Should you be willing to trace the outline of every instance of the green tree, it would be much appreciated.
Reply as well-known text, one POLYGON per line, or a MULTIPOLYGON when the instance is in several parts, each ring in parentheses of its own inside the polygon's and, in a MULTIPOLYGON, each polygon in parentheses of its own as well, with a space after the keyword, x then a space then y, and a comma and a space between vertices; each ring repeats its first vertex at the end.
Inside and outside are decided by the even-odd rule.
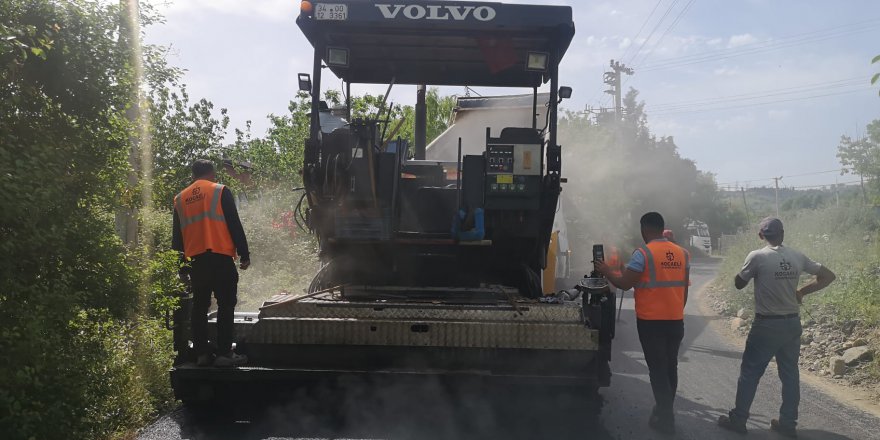
MULTIPOLYGON (((425 99, 426 103, 426 138, 428 144, 445 131, 450 125, 452 113, 458 98, 454 95, 440 96, 438 88, 432 87, 427 90, 425 99)), ((409 105, 403 106, 395 105, 389 114, 390 126, 387 130, 386 137, 390 135, 394 127, 402 120, 402 124, 396 136, 411 143, 414 141, 414 126, 415 116, 414 107, 409 105)), ((375 96, 367 94, 362 96, 352 98, 352 118, 359 118, 370 117, 376 115, 384 95, 375 96)))
POLYGON ((450 124, 453 110, 457 102, 457 97, 453 95, 440 96, 438 88, 429 88, 426 94, 427 120, 427 143, 430 143, 446 130, 450 124))
MULTIPOLYGON (((143 258, 138 251, 124 248, 114 229, 113 214, 122 206, 134 205, 138 189, 127 186, 128 154, 133 131, 124 111, 133 105, 130 85, 134 82, 130 49, 119 41, 125 18, 118 5, 106 2, 31 0, 0 0, 0 121, 0 202, 4 208, 0 214, 0 251, 5 257, 0 269, 0 430, 5 438, 101 438, 125 432, 148 418, 156 401, 144 377, 157 377, 140 362, 142 337, 158 329, 157 322, 140 317, 143 258)), ((149 355, 161 360, 162 349, 151 349, 149 355)), ((163 67, 146 62, 148 69, 163 67)), ((141 19, 148 23, 152 18, 145 14, 141 19)))
MULTIPOLYGON (((874 192, 880 191, 880 120, 875 120, 868 124, 866 137, 854 139, 849 136, 841 136, 837 156, 844 168, 843 174, 851 173, 867 179, 874 192)), ((867 189, 862 195, 867 201, 867 189)))
POLYGON ((191 178, 190 167, 194 160, 201 158, 209 158, 219 165, 224 157, 224 140, 229 121, 226 109, 219 109, 219 119, 215 117, 213 104, 204 98, 195 103, 190 103, 190 99, 185 87, 180 87, 180 92, 172 92, 167 86, 153 91, 150 109, 153 150, 153 204, 158 208, 168 210, 175 195, 190 183, 191 178))

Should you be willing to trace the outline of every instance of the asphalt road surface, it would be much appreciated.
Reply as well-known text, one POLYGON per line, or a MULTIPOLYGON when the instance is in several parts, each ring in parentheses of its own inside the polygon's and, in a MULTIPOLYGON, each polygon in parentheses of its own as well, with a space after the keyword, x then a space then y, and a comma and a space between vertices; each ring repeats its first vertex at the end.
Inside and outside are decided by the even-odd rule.
MULTIPOLYGON (((634 439, 670 438, 657 435, 647 427, 647 418, 653 404, 646 367, 636 333, 631 293, 625 298, 614 344, 612 386, 601 390, 605 403, 598 423, 585 416, 585 407, 578 397, 562 390, 520 389, 453 389, 438 383, 383 388, 379 390, 356 387, 341 400, 314 390, 294 397, 286 404, 239 407, 232 416, 220 418, 179 409, 161 418, 141 433, 139 439, 298 439, 302 438, 403 439, 634 439)), ((716 332, 709 323, 718 317, 703 315, 695 297, 687 305, 685 336, 680 353, 679 390, 676 402, 677 439, 783 439, 769 430, 770 418, 777 418, 780 401, 780 384, 772 362, 763 378, 752 411, 748 437, 720 430, 715 424, 719 415, 726 413, 734 399, 741 352, 737 346, 716 332)), ((841 403, 812 387, 802 383, 799 432, 801 439, 880 439, 880 419, 841 403)), ((692 297, 715 276, 716 264, 695 262, 692 274, 692 297)))

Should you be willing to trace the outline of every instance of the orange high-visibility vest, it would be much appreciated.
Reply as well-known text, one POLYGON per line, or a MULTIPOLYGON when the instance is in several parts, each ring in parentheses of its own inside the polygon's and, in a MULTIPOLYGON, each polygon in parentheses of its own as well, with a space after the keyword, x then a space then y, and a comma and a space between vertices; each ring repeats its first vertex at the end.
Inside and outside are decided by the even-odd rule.
POLYGON ((210 251, 214 253, 235 257, 236 250, 226 223, 220 197, 225 186, 206 180, 197 180, 175 197, 174 204, 180 223, 184 247, 184 253, 186 257, 192 257, 210 251))
POLYGON ((646 320, 681 320, 684 316, 684 295, 689 281, 689 255, 686 250, 675 244, 664 240, 651 242, 636 250, 645 256, 645 269, 641 275, 640 282, 635 287, 635 308, 638 319, 646 320))

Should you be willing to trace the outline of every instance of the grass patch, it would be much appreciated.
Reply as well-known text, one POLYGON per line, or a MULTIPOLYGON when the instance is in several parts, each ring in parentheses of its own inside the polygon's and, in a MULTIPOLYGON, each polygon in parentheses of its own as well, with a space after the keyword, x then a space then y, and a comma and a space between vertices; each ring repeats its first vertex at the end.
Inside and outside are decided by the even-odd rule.
MULTIPOLYGON (((878 219, 871 209, 860 207, 829 208, 791 213, 783 216, 786 232, 785 245, 800 250, 809 257, 831 269, 839 278, 824 290, 806 297, 804 308, 807 314, 831 314, 830 318, 836 321, 857 321, 864 325, 875 326, 880 322, 880 248, 877 244, 878 219)), ((751 312, 754 307, 752 282, 746 289, 737 292, 733 287, 733 278, 739 271, 747 253, 765 245, 757 237, 757 232, 752 231, 739 237, 725 252, 725 259, 719 270, 719 275, 714 284, 715 289, 724 293, 724 297, 728 304, 725 313, 732 314, 742 307, 751 312)), ((809 279, 806 275, 801 283, 809 279)))
POLYGON ((300 229, 291 216, 295 202, 292 197, 264 197, 240 206, 239 211, 247 236, 250 248, 252 265, 247 271, 240 271, 238 310, 257 310, 263 301, 276 294, 283 292, 298 294, 306 288, 319 267, 317 252, 317 243, 313 235, 300 229))

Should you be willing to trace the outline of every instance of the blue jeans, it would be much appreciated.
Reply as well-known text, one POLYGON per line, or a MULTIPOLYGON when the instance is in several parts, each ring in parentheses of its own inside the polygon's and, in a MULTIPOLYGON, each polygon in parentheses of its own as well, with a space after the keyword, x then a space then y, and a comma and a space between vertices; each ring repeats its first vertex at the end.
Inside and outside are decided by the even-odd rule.
POLYGON ((782 384, 782 404, 780 408, 780 425, 794 427, 797 423, 800 395, 798 362, 802 329, 799 317, 777 319, 756 318, 749 333, 743 355, 740 374, 737 386, 736 407, 729 412, 732 419, 744 422, 748 419, 750 408, 755 396, 758 384, 771 359, 775 356, 778 368, 778 374, 782 384))

